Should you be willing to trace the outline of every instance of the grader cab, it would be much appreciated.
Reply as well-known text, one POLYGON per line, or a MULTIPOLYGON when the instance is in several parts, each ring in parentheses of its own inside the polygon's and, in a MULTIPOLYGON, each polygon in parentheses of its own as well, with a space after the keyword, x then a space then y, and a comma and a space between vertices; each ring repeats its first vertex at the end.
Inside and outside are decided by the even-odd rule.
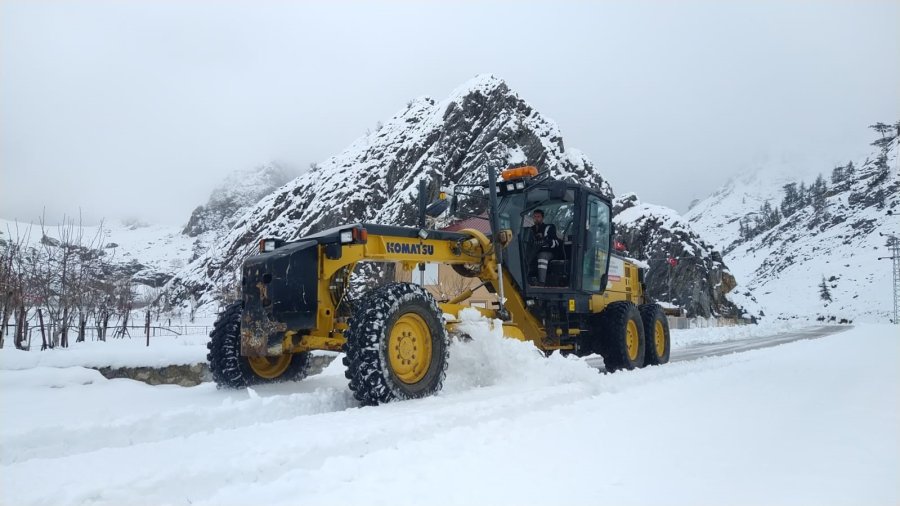
POLYGON ((667 363, 670 349, 669 329, 662 309, 645 297, 642 268, 611 252, 613 234, 611 204, 603 194, 582 185, 553 179, 529 166, 504 171, 500 182, 492 171, 487 182, 472 189, 459 184, 450 203, 451 213, 459 215, 458 196, 480 194, 488 211, 479 215, 489 223, 489 234, 474 228, 451 232, 425 228, 425 215, 446 210, 447 204, 427 206, 421 196, 418 228, 361 223, 334 228, 290 242, 273 239, 260 240, 260 253, 247 259, 242 266, 242 299, 227 307, 217 321, 208 346, 210 369, 219 387, 240 387, 263 382, 301 379, 307 373, 311 350, 343 351, 349 387, 360 402, 367 405, 431 395, 440 390, 447 366, 450 339, 471 289, 445 302, 436 300, 424 287, 409 283, 388 283, 355 298, 350 296, 350 277, 358 265, 365 262, 393 263, 408 272, 427 263, 449 264, 459 275, 476 278, 497 297, 493 308, 478 308, 485 316, 499 320, 506 337, 531 342, 546 354, 556 350, 581 356, 599 353, 609 371, 667 363), (537 208, 555 229, 552 248, 535 241, 533 214, 537 208), (542 283, 537 281, 537 252, 551 252, 543 257, 547 271, 542 283))

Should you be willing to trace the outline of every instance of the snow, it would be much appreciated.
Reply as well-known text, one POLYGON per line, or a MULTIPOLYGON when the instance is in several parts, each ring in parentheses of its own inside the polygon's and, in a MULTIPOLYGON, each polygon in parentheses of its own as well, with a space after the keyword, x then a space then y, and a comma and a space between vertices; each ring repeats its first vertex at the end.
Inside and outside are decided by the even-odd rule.
POLYGON ((796 319, 792 320, 778 320, 768 321, 757 324, 720 327, 711 327, 675 330, 671 329, 672 349, 676 349, 697 344, 708 344, 765 337, 809 327, 810 323, 805 320, 796 319))
POLYGON ((100 341, 72 343, 69 348, 59 348, 41 351, 24 351, 9 347, 0 349, 0 370, 17 370, 38 367, 70 367, 74 366, 93 367, 160 367, 205 362, 207 351, 206 344, 210 339, 205 333, 175 337, 167 336, 151 337, 151 345, 146 347, 146 340, 143 336, 130 338, 110 338, 105 342, 100 341))
MULTIPOLYGON (((897 327, 866 324, 835 335, 759 350, 607 375, 599 374, 583 360, 541 356, 528 344, 499 337, 499 325, 467 317, 471 342, 454 342, 445 389, 436 397, 357 409, 337 361, 323 373, 300 382, 256 387, 252 390, 222 391, 207 383, 196 387, 150 386, 128 380, 107 380, 84 368, 0 370, 0 400, 3 406, 0 428, 0 503, 5 504, 349 504, 470 504, 480 502, 503 504, 717 504, 896 504, 898 500, 900 397, 897 327)), ((696 329, 680 334, 725 340, 721 333, 757 332, 741 329, 696 329)))
POLYGON ((892 316, 891 262, 877 259, 889 255, 882 234, 897 234, 900 229, 898 186, 900 181, 900 140, 894 140, 884 153, 891 172, 886 180, 876 185, 872 183, 876 169, 873 163, 882 152, 876 148, 868 157, 854 160, 855 177, 837 186, 830 179, 832 167, 818 167, 816 171, 783 163, 777 163, 736 179, 691 209, 685 216, 693 228, 724 253, 724 259, 739 284, 729 295, 730 299, 753 314, 764 313, 766 318, 831 318, 873 322, 887 322, 892 316), (739 218, 751 219, 766 200, 776 208, 783 198, 783 185, 792 182, 810 184, 820 172, 828 182, 829 191, 826 195, 826 212, 843 221, 829 220, 817 224, 811 205, 799 210, 771 230, 749 240, 738 241, 739 218), (848 203, 850 195, 877 195, 876 190, 884 191, 883 201, 866 205, 848 203), (818 294, 823 277, 827 280, 833 302, 823 301, 818 294))

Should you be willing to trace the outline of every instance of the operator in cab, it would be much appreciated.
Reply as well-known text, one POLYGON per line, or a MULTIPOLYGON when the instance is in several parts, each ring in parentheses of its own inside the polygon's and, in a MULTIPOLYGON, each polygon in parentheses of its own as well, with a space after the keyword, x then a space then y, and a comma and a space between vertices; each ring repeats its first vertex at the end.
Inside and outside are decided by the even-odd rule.
POLYGON ((546 284, 549 262, 554 259, 559 244, 556 227, 551 223, 544 223, 544 213, 542 209, 535 209, 532 213, 533 225, 531 228, 533 243, 537 249, 538 285, 542 286, 546 284))

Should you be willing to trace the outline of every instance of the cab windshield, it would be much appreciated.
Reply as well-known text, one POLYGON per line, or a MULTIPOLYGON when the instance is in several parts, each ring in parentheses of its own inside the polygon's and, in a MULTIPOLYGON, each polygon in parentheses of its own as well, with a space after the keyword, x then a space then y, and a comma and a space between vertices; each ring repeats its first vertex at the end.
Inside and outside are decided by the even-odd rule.
POLYGON ((508 253, 504 256, 505 264, 519 285, 555 287, 569 287, 572 269, 572 242, 576 232, 575 191, 570 189, 566 191, 562 198, 551 199, 547 189, 537 189, 524 193, 502 196, 499 206, 500 229, 510 229, 513 234, 513 241, 507 248, 508 253), (537 209, 543 212, 543 232, 550 234, 545 237, 535 229, 534 213, 537 209), (540 272, 543 267, 544 273, 540 272))

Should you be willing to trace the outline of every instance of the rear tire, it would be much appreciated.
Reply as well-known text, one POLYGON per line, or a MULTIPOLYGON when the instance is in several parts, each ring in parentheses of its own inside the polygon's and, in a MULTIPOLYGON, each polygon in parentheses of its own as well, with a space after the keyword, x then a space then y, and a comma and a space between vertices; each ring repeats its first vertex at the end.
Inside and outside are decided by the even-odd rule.
POLYGON ((671 344, 670 332, 667 319, 661 307, 657 304, 643 304, 639 308, 645 332, 646 348, 645 365, 659 365, 667 363, 669 360, 671 344))
POLYGON ((364 296, 345 333, 346 341, 344 362, 350 390, 363 405, 375 405, 391 401, 425 397, 437 393, 442 387, 449 356, 449 336, 443 324, 440 311, 432 295, 419 286, 405 283, 395 283, 378 288, 364 296))
POLYGON ((605 367, 608 372, 614 372, 621 369, 630 370, 644 366, 645 356, 645 337, 641 314, 633 303, 624 301, 610 303, 597 317, 595 329, 599 334, 595 340, 595 351, 603 357, 605 367))
POLYGON ((219 388, 244 388, 251 385, 303 379, 308 373, 310 362, 308 353, 300 353, 275 357, 249 358, 240 354, 241 344, 240 331, 243 302, 239 301, 227 306, 215 323, 213 331, 209 334, 211 339, 207 345, 209 352, 207 356, 210 371, 214 380, 219 388))

